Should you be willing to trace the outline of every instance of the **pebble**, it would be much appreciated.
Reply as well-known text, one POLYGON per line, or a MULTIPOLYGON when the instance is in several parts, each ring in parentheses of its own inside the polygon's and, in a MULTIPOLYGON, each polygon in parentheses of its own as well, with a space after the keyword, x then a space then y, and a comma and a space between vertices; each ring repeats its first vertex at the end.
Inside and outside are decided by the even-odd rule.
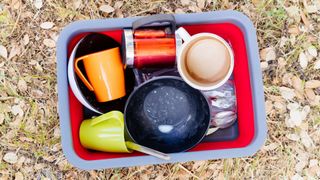
POLYGON ((15 180, 24 180, 24 177, 22 173, 21 172, 17 172, 16 174, 15 172, 15 180))
POLYGON ((260 66, 263 71, 267 69, 268 67, 268 63, 264 61, 260 63, 260 66))
POLYGON ((18 156, 13 152, 8 152, 8 153, 4 155, 3 160, 8 163, 13 164, 15 164, 18 160, 18 156))
POLYGON ((51 29, 54 25, 54 23, 52 22, 43 22, 45 23, 41 23, 40 26, 41 28, 46 30, 51 29))
POLYGON ((310 46, 310 48, 309 46, 307 50, 310 55, 314 57, 317 57, 317 53, 318 55, 317 50, 315 46, 310 46))
POLYGON ((50 48, 54 48, 56 45, 55 41, 51 39, 44 39, 43 44, 48 47, 50 48))

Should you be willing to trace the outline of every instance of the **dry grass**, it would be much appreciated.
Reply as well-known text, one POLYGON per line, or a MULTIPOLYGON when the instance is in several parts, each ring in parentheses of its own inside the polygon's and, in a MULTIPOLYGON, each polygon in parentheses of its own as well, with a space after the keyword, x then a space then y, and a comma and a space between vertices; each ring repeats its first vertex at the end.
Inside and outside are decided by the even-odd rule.
MULTIPOLYGON (((37 9, 32 0, 5 0, 0 2, 0 45, 4 46, 13 57, 8 60, 0 56, 0 179, 11 179, 24 177, 26 179, 36 178, 63 179, 185 179, 285 179, 302 177, 313 179, 320 179, 314 171, 319 172, 319 163, 312 167, 313 160, 320 160, 320 105, 311 103, 303 88, 299 96, 297 92, 297 85, 291 81, 293 76, 300 78, 303 87, 308 80, 320 80, 320 71, 313 68, 320 56, 310 59, 308 65, 304 70, 299 63, 299 55, 312 45, 320 51, 320 12, 318 7, 317 12, 309 12, 309 6, 320 2, 316 0, 311 2, 294 0, 290 1, 274 0, 263 1, 257 0, 249 1, 213 0, 174 0, 168 1, 162 0, 140 1, 130 0, 124 1, 122 6, 110 14, 99 11, 99 7, 103 4, 108 4, 114 7, 117 1, 109 0, 64 1, 50 0, 44 1, 42 9, 37 9), (170 164, 104 170, 100 171, 81 171, 69 165, 61 150, 59 124, 57 112, 56 63, 55 50, 53 46, 44 43, 44 39, 51 39, 55 40, 62 28, 71 22, 81 19, 88 19, 122 17, 163 13, 189 13, 225 9, 234 9, 243 12, 251 18, 257 29, 260 50, 270 47, 276 56, 267 61, 268 66, 263 70, 267 110, 267 119, 269 132, 265 147, 252 157, 170 164), (302 106, 310 106, 311 110, 303 122, 295 127, 288 127, 286 120, 290 117, 286 104, 295 102, 302 106), (288 100, 283 98, 281 91, 282 86, 295 89, 296 97, 288 100), (18 159, 13 159, 11 163, 6 162, 4 156, 9 152, 16 154, 18 159), (47 30, 40 28, 40 24, 47 21, 55 23, 53 27, 47 30), (303 13, 294 13, 294 7, 303 13), (204 7, 199 6, 202 1, 206 2, 204 7), (311 28, 306 29, 311 24, 311 28), (292 138, 293 133, 296 138, 292 138)), ((314 95, 320 95, 320 88, 313 88, 314 95)))

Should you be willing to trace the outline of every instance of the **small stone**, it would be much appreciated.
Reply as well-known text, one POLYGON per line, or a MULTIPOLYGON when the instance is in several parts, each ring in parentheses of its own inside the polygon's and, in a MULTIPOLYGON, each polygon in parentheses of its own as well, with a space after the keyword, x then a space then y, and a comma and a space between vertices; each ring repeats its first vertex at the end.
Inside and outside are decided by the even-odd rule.
POLYGON ((267 115, 268 114, 272 111, 273 107, 273 105, 272 101, 266 101, 265 105, 266 111, 267 115))
POLYGON ((19 115, 21 118, 24 114, 24 113, 20 105, 15 105, 11 107, 11 110, 12 114, 16 116, 17 115, 19 115))
POLYGON ((8 59, 9 60, 18 55, 21 53, 21 49, 17 44, 13 44, 13 45, 9 54, 8 59))
POLYGON ((266 48, 260 51, 260 55, 262 60, 268 61, 272 60, 276 60, 276 53, 274 47, 270 47, 266 48))
POLYGON ((35 126, 35 124, 34 120, 30 118, 31 119, 27 119, 25 127, 25 131, 32 133, 36 132, 37 130, 37 126, 35 126))
POLYGON ((309 126, 307 122, 306 121, 302 121, 304 122, 299 126, 301 130, 308 130, 309 126))
POLYGON ((300 127, 302 123, 306 118, 310 111, 310 107, 308 106, 306 106, 301 109, 301 107, 296 103, 289 103, 287 107, 290 111, 289 116, 290 114, 289 118, 287 118, 285 122, 287 126, 292 128, 296 126, 300 127))
POLYGON ((38 62, 34 67, 37 71, 42 72, 43 72, 43 68, 42 67, 38 62))
POLYGON ((287 119, 286 124, 288 127, 292 127, 299 126, 303 123, 301 122, 305 119, 303 119, 301 111, 297 110, 292 110, 294 111, 290 111, 290 116, 288 120, 287 119))
POLYGON ((307 165, 308 164, 304 161, 300 161, 296 164, 295 168, 296 172, 300 172, 298 173, 302 172, 302 171, 307 165))
POLYGON ((27 34, 25 34, 23 38, 23 44, 26 46, 29 42, 29 35, 27 34))
POLYGON ((44 39, 43 44, 48 47, 50 48, 54 48, 56 45, 55 41, 51 39, 44 39))
MULTIPOLYGON (((299 26, 299 30, 304 33, 308 33, 309 30, 309 26, 307 26, 307 24, 304 25, 301 25, 299 26)), ((305 18, 302 18, 302 19, 305 19, 305 18)), ((308 25, 309 25, 309 24, 308 25)))
POLYGON ((114 5, 114 8, 117 9, 121 8, 123 5, 123 1, 116 1, 114 5))
POLYGON ((263 72, 265 70, 268 68, 268 63, 265 61, 264 61, 260 63, 260 66, 263 72))
POLYGON ((315 46, 309 46, 307 50, 310 55, 314 57, 317 57, 317 53, 318 55, 317 50, 315 46))
POLYGON ((58 40, 59 36, 60 35, 54 32, 51 32, 49 35, 51 39, 53 39, 56 43, 58 40))
POLYGON ((316 60, 316 62, 314 64, 314 68, 315 70, 319 70, 320 68, 320 59, 316 60))
POLYGON ((8 152, 8 153, 4 155, 3 160, 8 163, 13 164, 15 164, 17 162, 18 158, 18 156, 13 152, 8 152))
POLYGON ((296 22, 299 22, 301 18, 300 16, 300 12, 299 7, 295 6, 291 6, 286 9, 286 10, 289 16, 289 17, 293 18, 296 22))
POLYGON ((306 131, 301 131, 300 134, 302 144, 307 148, 311 148, 313 145, 314 147, 314 145, 313 141, 306 131))
POLYGON ((305 98, 303 92, 304 91, 301 91, 295 90, 295 94, 297 98, 297 99, 302 100, 306 99, 305 98))
POLYGON ((180 0, 181 4, 184 6, 186 6, 190 4, 190 0, 180 0))
POLYGON ((5 117, 3 113, 0 113, 0 125, 2 125, 4 121, 5 117))
POLYGON ((181 14, 185 13, 183 9, 179 8, 178 8, 175 10, 175 14, 181 14))
POLYGON ((320 104, 320 95, 317 95, 314 100, 315 101, 311 101, 311 105, 314 106, 319 106, 320 104))
POLYGON ((44 97, 43 96, 44 93, 42 91, 38 90, 31 90, 31 95, 32 93, 33 97, 38 98, 44 97))
POLYGON ((205 6, 206 0, 197 0, 197 4, 199 8, 204 8, 205 6))
POLYGON ((303 52, 301 52, 299 56, 299 62, 302 69, 306 69, 308 65, 308 59, 305 53, 303 52))
POLYGON ((313 90, 308 88, 306 90, 305 88, 305 93, 309 101, 311 101, 315 99, 316 97, 316 96, 313 90))
POLYGON ((288 33, 293 35, 297 35, 300 34, 300 31, 298 26, 296 25, 292 25, 294 26, 290 26, 288 29, 288 33))
POLYGON ((43 156, 43 159, 47 161, 52 163, 53 162, 57 159, 56 158, 55 156, 43 156))
POLYGON ((63 161, 59 161, 58 166, 59 170, 65 170, 65 169, 68 165, 68 161, 65 159, 61 160, 63 161))
POLYGON ((54 25, 54 23, 52 22, 44 22, 40 24, 40 26, 41 28, 46 30, 51 29, 54 25))
POLYGON ((296 44, 296 40, 297 42, 296 37, 296 35, 292 34, 290 34, 289 42, 290 42, 292 46, 295 46, 296 44))
POLYGON ((23 142, 34 142, 34 139, 25 137, 19 137, 19 140, 23 142))
POLYGON ((124 17, 122 9, 116 9, 115 13, 116 17, 121 18, 123 18, 124 17))
POLYGON ((26 92, 28 87, 26 81, 22 80, 24 79, 19 79, 18 84, 18 88, 20 92, 26 92))
POLYGON ((282 97, 287 100, 291 100, 295 97, 295 93, 294 90, 286 87, 280 87, 279 89, 282 97))
POLYGON ((300 27, 301 30, 302 28, 302 32, 308 32, 308 31, 313 29, 313 25, 311 24, 309 20, 306 16, 304 12, 301 11, 300 14, 300 18, 301 16, 302 22, 305 24, 303 25, 298 26, 300 27))
POLYGON ((106 13, 112 13, 115 9, 109 5, 103 5, 99 7, 99 10, 106 13))
POLYGON ((37 164, 35 164, 34 167, 35 170, 39 170, 44 168, 47 166, 45 164, 41 163, 37 164))
POLYGON ((277 109, 280 113, 284 113, 286 111, 286 107, 284 103, 280 102, 276 102, 278 101, 274 102, 274 106, 276 110, 277 109))
POLYGON ((291 180, 304 180, 303 177, 302 178, 299 174, 295 174, 295 175, 291 177, 291 180))
POLYGON ((22 173, 21 172, 17 172, 16 174, 15 172, 15 180, 24 180, 24 177, 22 173))
MULTIPOLYGON (((11 3, 11 5, 10 6, 14 8, 12 9, 18 10, 21 6, 21 2, 18 0, 12 0, 11 3)), ((0 3, 0 5, 1 5, 1 4, 0 3)))
POLYGON ((282 77, 282 83, 283 85, 287 85, 292 86, 292 81, 293 75, 290 73, 285 73, 282 77))
POLYGON ((316 159, 311 159, 309 162, 309 167, 319 166, 318 165, 318 160, 316 159))
POLYGON ((271 151, 276 149, 279 145, 276 143, 272 143, 268 145, 263 147, 263 150, 267 151, 271 151))
POLYGON ((319 11, 320 9, 320 1, 313 1, 313 4, 316 6, 319 11))
POLYGON ((81 3, 81 0, 77 0, 72 3, 74 4, 72 4, 74 9, 78 9, 81 5, 82 1, 81 3))
POLYGON ((305 53, 305 54, 307 58, 308 62, 312 62, 312 60, 316 57, 312 56, 308 51, 306 52, 305 53))
POLYGON ((303 92, 304 88, 304 86, 303 82, 299 77, 295 76, 293 76, 292 81, 292 85, 296 91, 297 90, 299 92, 303 92))
POLYGON ((279 48, 283 48, 288 40, 288 38, 283 36, 284 37, 281 37, 279 46, 281 47, 279 48))
POLYGON ((292 111, 292 110, 296 110, 300 108, 299 104, 295 102, 293 103, 289 103, 287 106, 288 109, 292 111))
POLYGON ((207 165, 207 161, 195 161, 193 165, 192 166, 193 171, 194 170, 198 170, 198 169, 203 167, 207 165))
POLYGON ((311 89, 305 89, 305 93, 308 100, 312 106, 318 106, 320 103, 320 96, 317 96, 313 90, 311 89))
POLYGON ((311 14, 311 13, 315 13, 318 12, 318 9, 316 5, 307 5, 306 7, 306 11, 311 14))
POLYGON ((38 9, 42 9, 40 8, 44 5, 43 4, 42 0, 34 0, 34 6, 38 9))
POLYGON ((56 144, 50 149, 54 152, 59 152, 57 151, 61 150, 61 144, 59 143, 56 144))
MULTIPOLYGON (((313 166, 313 167, 306 169, 306 175, 309 177, 317 177, 317 175, 319 180, 320 176, 320 167, 318 166, 313 166)), ((315 178, 311 179, 313 180, 315 178)))
POLYGON ((30 65, 36 65, 38 62, 35 60, 31 60, 27 63, 30 65))
POLYGON ((0 46, 0 57, 4 57, 2 58, 7 59, 8 55, 8 52, 5 46, 1 45, 0 46))
POLYGON ((298 154, 296 158, 299 160, 297 161, 303 161, 308 162, 310 155, 309 157, 309 153, 304 151, 298 150, 298 154))
POLYGON ((21 168, 26 159, 24 156, 21 156, 18 160, 16 164, 16 167, 21 168))
POLYGON ((263 1, 261 0, 252 0, 251 2, 257 7, 259 7, 263 1))
POLYGON ((281 58, 278 58, 278 62, 279 68, 284 68, 286 65, 287 64, 284 58, 283 57, 279 57, 281 58))
POLYGON ((202 11, 199 7, 194 5, 191 5, 187 8, 192 12, 202 12, 202 11))
POLYGON ((61 135, 60 128, 57 126, 54 130, 54 137, 56 138, 60 138, 60 133, 61 135))
POLYGON ((296 134, 287 134, 286 137, 291 140, 294 141, 299 141, 300 140, 300 136, 299 136, 296 134))

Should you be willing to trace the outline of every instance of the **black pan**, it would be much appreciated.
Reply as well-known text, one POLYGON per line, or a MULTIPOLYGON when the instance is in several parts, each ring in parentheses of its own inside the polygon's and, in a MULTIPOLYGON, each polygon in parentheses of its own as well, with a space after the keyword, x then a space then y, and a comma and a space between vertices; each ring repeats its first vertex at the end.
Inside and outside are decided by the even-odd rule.
POLYGON ((198 90, 194 89, 184 82, 181 78, 172 76, 163 76, 161 77, 154 78, 140 85, 129 97, 125 107, 125 121, 127 133, 131 139, 137 143, 157 150, 162 152, 169 153, 185 151, 193 147, 203 139, 209 126, 210 118, 210 109, 207 101, 203 94, 198 90))

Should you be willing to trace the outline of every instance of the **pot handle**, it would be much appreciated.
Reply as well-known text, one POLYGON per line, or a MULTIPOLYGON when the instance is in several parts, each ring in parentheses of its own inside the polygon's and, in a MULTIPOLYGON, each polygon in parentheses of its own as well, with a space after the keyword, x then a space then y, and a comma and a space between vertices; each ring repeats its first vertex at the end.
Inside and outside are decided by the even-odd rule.
POLYGON ((157 14, 159 15, 155 15, 143 17, 133 22, 132 27, 133 30, 135 30, 139 28, 147 25, 151 25, 153 23, 162 23, 166 22, 170 23, 171 27, 171 32, 173 35, 176 29, 176 22, 174 16, 171 14, 157 14))

